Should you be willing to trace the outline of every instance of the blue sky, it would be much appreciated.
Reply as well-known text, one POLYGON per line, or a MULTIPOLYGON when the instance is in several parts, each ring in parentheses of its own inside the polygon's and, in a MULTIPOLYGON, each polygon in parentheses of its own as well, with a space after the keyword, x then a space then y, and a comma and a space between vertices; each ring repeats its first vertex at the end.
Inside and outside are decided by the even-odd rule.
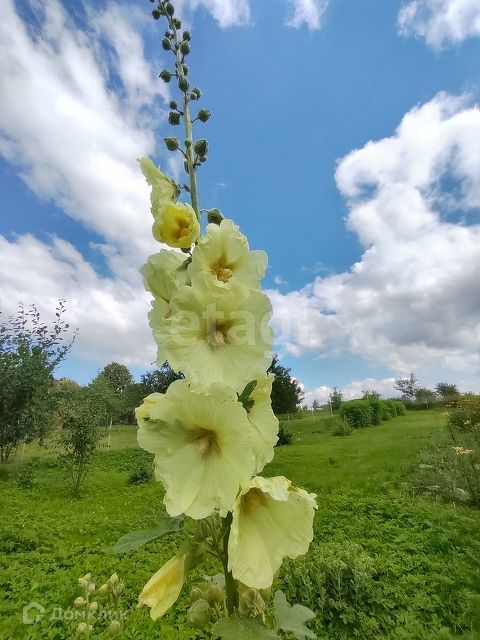
MULTIPOLYGON (((270 267, 264 282, 273 304, 278 353, 306 388, 308 400, 323 399, 334 384, 352 397, 368 386, 390 395, 393 377, 414 371, 426 386, 447 378, 465 389, 480 390, 480 249, 480 111, 478 107, 480 79, 480 7, 476 0, 407 1, 287 0, 182 0, 178 7, 193 33, 190 74, 205 96, 201 103, 214 113, 210 121, 196 130, 210 141, 209 160, 199 174, 201 206, 219 208, 238 223, 253 247, 266 249, 270 267)), ((179 171, 162 147, 170 89, 156 77, 168 58, 159 45, 161 26, 148 17, 153 5, 147 2, 79 2, 68 16, 69 3, 50 0, 45 3, 7 1, 0 33, 0 208, 1 306, 11 313, 18 301, 33 302, 48 316, 57 298, 66 297, 70 323, 81 330, 73 353, 58 373, 86 382, 110 360, 124 361, 138 375, 154 362, 154 346, 147 324, 148 296, 142 291, 138 268, 155 247, 149 231, 148 191, 136 166, 136 158, 148 154, 167 170, 179 171)))

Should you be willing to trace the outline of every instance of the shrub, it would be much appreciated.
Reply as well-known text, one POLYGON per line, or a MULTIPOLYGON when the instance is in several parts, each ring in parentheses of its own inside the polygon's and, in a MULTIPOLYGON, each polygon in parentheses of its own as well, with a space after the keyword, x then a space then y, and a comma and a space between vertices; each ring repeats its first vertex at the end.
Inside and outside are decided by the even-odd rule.
POLYGON ((473 433, 477 430, 480 430, 480 396, 476 395, 467 395, 455 400, 455 405, 449 405, 448 418, 448 424, 453 427, 455 427, 461 431, 467 431, 473 433))
POLYGON ((293 437, 292 433, 285 428, 281 423, 279 428, 278 435, 278 442, 277 440, 276 446, 281 446, 290 445, 292 441, 293 437))
POLYGON ((338 416, 331 417, 324 421, 331 429, 331 434, 334 436, 340 436, 338 437, 348 436, 352 434, 353 430, 349 423, 343 419, 338 416))
POLYGON ((383 403, 384 413, 387 417, 386 419, 394 418, 398 415, 396 405, 394 401, 388 400, 384 400, 383 403))
POLYGON ((364 400, 354 400, 342 404, 339 411, 339 414, 341 418, 347 421, 351 428, 361 428, 368 427, 372 422, 373 411, 368 401, 364 400))
POLYGON ((152 477, 152 469, 143 465, 140 465, 134 469, 130 474, 128 478, 127 483, 131 485, 134 484, 141 484, 148 483, 152 477))
POLYGON ((36 473, 37 459, 34 458, 30 461, 24 464, 20 469, 16 477, 16 485, 21 489, 30 489, 35 487, 35 477, 36 473))
POLYGON ((396 413, 397 416, 405 415, 407 410, 405 405, 404 402, 398 400, 394 400, 392 401, 388 401, 391 402, 395 405, 396 413))
POLYGON ((369 405, 371 409, 371 425, 379 425, 383 419, 389 419, 384 417, 384 410, 383 401, 376 396, 372 395, 367 395, 364 399, 369 405))

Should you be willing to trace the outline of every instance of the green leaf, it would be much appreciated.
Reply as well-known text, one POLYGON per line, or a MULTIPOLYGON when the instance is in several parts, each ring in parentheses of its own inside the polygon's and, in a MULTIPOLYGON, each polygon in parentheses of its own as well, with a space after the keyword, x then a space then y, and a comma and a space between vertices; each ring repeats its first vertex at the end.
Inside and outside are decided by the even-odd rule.
POLYGON ((171 518, 167 516, 162 516, 156 520, 156 526, 152 528, 144 530, 131 532, 120 538, 110 550, 110 553, 115 554, 127 553, 140 547, 147 543, 168 533, 181 531, 183 525, 184 519, 180 517, 171 518))
POLYGON ((277 627, 282 630, 293 634, 297 640, 304 640, 304 638, 316 638, 316 634, 305 626, 305 622, 315 618, 315 613, 305 606, 296 604, 292 606, 288 602, 285 595, 281 590, 276 590, 274 601, 275 617, 277 627))
POLYGON ((225 618, 218 621, 213 628, 213 638, 221 637, 224 640, 279 640, 279 637, 273 631, 254 619, 250 618, 225 618))
POLYGON ((247 384, 241 394, 237 393, 238 401, 241 402, 246 411, 249 412, 254 405, 254 401, 250 397, 251 393, 253 392, 257 385, 257 380, 253 380, 247 384))

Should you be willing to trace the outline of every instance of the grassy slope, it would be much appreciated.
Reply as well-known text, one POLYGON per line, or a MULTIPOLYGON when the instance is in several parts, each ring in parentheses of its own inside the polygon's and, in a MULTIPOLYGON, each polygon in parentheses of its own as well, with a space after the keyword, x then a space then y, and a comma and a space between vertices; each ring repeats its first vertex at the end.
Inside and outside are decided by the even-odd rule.
MULTIPOLYGON (((376 427, 356 432, 349 438, 333 438, 326 432, 323 420, 308 417, 288 423, 295 436, 295 445, 277 449, 275 461, 264 472, 269 475, 282 474, 318 493, 319 508, 316 520, 316 541, 305 563, 296 570, 289 567, 287 590, 320 611, 316 629, 323 638, 451 638, 450 632, 469 638, 480 638, 480 595, 480 544, 480 514, 471 510, 411 498, 397 489, 420 449, 436 440, 441 422, 439 414, 418 411, 376 427), (360 545, 353 555, 368 563, 369 595, 356 598, 352 606, 349 579, 344 578, 347 594, 324 593, 320 601, 314 585, 320 563, 331 563, 349 551, 352 542, 360 545)), ((22 606, 32 600, 42 603, 50 612, 54 606, 68 607, 77 594, 76 579, 90 570, 99 583, 116 570, 126 583, 125 608, 127 612, 124 637, 139 639, 204 637, 182 627, 176 612, 169 613, 161 624, 152 624, 144 611, 130 608, 144 582, 171 554, 176 541, 169 537, 126 556, 115 557, 107 554, 108 547, 126 531, 151 526, 161 507, 160 489, 154 482, 133 487, 125 483, 131 470, 141 462, 150 462, 149 456, 135 448, 135 430, 131 427, 115 428, 111 452, 99 452, 84 499, 76 502, 68 497, 51 449, 37 470, 37 486, 32 489, 18 489, 13 472, 0 482, 0 501, 2 505, 0 587, 3 596, 0 638, 54 638, 61 640, 74 636, 67 623, 45 619, 29 628, 21 623, 22 606)), ((38 451, 35 444, 27 446, 25 458, 38 451)), ((185 596, 180 603, 180 613, 187 605, 185 596)))

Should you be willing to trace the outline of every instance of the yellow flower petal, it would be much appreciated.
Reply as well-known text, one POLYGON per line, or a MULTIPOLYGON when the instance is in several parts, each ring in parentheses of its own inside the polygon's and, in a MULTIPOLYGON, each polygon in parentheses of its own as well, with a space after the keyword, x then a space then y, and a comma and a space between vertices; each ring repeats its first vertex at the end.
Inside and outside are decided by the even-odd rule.
POLYGON ((181 591, 184 581, 185 575, 184 566, 186 555, 184 554, 173 557, 154 574, 144 587, 139 597, 139 605, 148 605, 151 609, 150 614, 153 620, 163 616, 166 612, 177 600, 181 591))
POLYGON ((155 454, 155 473, 166 489, 164 501, 169 515, 176 516, 183 513, 195 519, 205 518, 218 508, 223 516, 230 510, 240 488, 248 482, 255 465, 251 442, 252 429, 247 416, 233 389, 220 385, 214 385, 201 392, 192 390, 186 380, 179 380, 171 384, 166 394, 153 394, 145 399, 143 404, 135 411, 139 425, 138 442, 141 447, 155 454))
POLYGON ((228 547, 229 567, 235 579, 252 588, 263 589, 270 587, 274 577, 285 557, 295 558, 306 553, 313 538, 313 519, 316 506, 315 495, 293 486, 290 481, 283 477, 267 478, 257 477, 252 479, 248 487, 242 491, 235 503, 228 547))
POLYGON ((264 277, 267 264, 267 254, 262 251, 250 251, 246 237, 240 232, 238 226, 231 220, 222 220, 221 225, 213 224, 207 225, 206 234, 199 241, 192 257, 192 261, 188 268, 191 279, 200 274, 207 274, 218 286, 227 287, 234 282, 240 283, 248 288, 258 288, 260 280, 264 277))
POLYGON ((204 384, 206 371, 210 382, 221 382, 240 392, 246 383, 253 379, 255 371, 267 369, 271 361, 271 351, 273 335, 268 323, 271 316, 271 305, 267 296, 258 290, 248 290, 234 283, 229 290, 217 287, 205 276, 196 278, 191 286, 182 286, 172 302, 172 314, 169 322, 156 325, 153 318, 151 324, 159 349, 159 362, 167 360, 175 370, 181 370, 195 384, 204 384))
POLYGON ((150 292, 156 297, 169 302, 172 296, 178 291, 178 287, 187 281, 187 271, 183 266, 186 259, 182 252, 162 250, 159 252, 150 256, 147 261, 140 270, 144 278, 145 289, 150 292))
POLYGON ((161 171, 154 164, 149 158, 141 158, 139 161, 141 170, 145 177, 148 184, 152 187, 151 196, 151 204, 152 214, 156 217, 156 212, 163 202, 168 201, 176 201, 179 194, 179 190, 176 184, 171 180, 161 171))
POLYGON ((193 208, 188 204, 166 201, 161 203, 154 215, 155 215, 155 221, 152 228, 152 232, 155 239, 166 244, 171 247, 178 248, 190 248, 193 243, 197 240, 200 234, 200 226, 193 208))
POLYGON ((271 403, 271 392, 274 375, 268 375, 264 373, 260 373, 252 378, 257 380, 257 385, 249 398, 255 403, 248 413, 248 418, 254 430, 253 445, 253 449, 256 459, 256 464, 255 473, 259 473, 264 467, 269 462, 274 458, 274 447, 278 439, 278 430, 279 422, 272 410, 271 403))

